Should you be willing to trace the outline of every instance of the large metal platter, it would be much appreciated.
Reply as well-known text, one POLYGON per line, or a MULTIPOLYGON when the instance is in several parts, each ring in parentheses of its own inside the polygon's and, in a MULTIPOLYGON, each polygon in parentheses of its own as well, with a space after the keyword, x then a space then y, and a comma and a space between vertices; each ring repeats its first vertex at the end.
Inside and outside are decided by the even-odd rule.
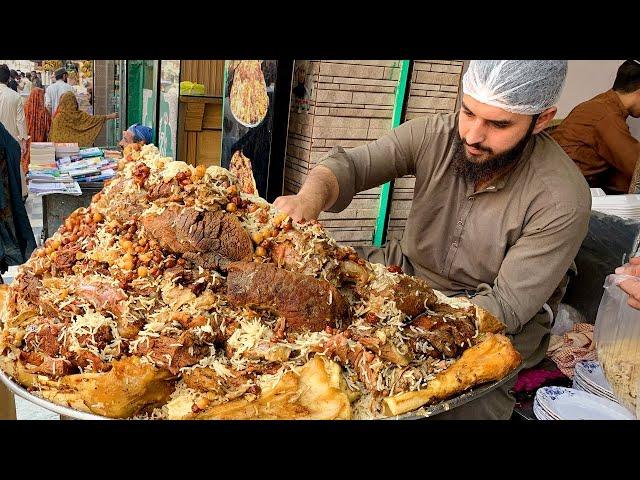
POLYGON ((42 398, 30 392, 23 387, 16 383, 0 368, 0 379, 11 392, 20 397, 36 405, 65 417, 83 420, 109 420, 109 418, 89 413, 83 412, 67 407, 62 406, 42 398))
MULTIPOLYGON (((517 375, 518 369, 516 369, 500 380, 482 385, 462 394, 449 399, 427 407, 423 407, 417 410, 400 415, 386 418, 392 420, 420 420, 434 416, 451 410, 483 396, 508 382, 517 375)), ((80 411, 59 405, 35 395, 13 381, 5 372, 0 369, 0 379, 7 387, 12 392, 20 397, 41 407, 56 413, 65 417, 83 420, 109 420, 110 418, 80 411)))

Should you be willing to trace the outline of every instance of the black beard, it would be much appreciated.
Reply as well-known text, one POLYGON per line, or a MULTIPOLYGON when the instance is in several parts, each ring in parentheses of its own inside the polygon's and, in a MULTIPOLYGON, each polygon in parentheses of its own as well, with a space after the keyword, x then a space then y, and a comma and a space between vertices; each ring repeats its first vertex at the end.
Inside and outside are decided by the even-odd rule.
POLYGON ((456 129, 456 137, 454 141, 454 152, 452 160, 455 173, 472 182, 486 181, 492 178, 498 173, 503 171, 517 162, 532 135, 535 124, 535 118, 531 123, 527 132, 519 142, 512 148, 500 154, 490 156, 487 160, 476 163, 468 159, 461 137, 456 129))

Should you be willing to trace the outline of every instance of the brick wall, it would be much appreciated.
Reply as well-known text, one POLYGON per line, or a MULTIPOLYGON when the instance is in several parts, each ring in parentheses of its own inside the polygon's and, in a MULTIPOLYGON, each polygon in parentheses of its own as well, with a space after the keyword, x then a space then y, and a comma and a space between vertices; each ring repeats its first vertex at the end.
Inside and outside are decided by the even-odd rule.
MULTIPOLYGON (((463 61, 423 60, 414 60, 413 70, 409 86, 409 94, 405 119, 406 121, 428 114, 441 112, 446 113, 455 111, 461 80, 463 61)), ((388 229, 388 238, 401 238, 411 206, 415 181, 415 177, 409 176, 396 180, 392 197, 388 229)))
MULTIPOLYGON (((310 108, 307 112, 297 113, 293 101, 290 115, 285 176, 285 194, 297 193, 309 172, 331 148, 338 145, 347 148, 358 146, 378 138, 390 130, 396 88, 400 72, 400 60, 323 60, 310 62, 313 89, 310 108)), ((454 61, 415 61, 411 83, 407 115, 408 119, 430 112, 455 110, 455 106, 462 62, 454 61)), ((380 187, 357 194, 350 206, 339 214, 323 213, 319 219, 337 241, 352 245, 370 245, 378 211, 380 187)), ((410 207, 413 188, 413 178, 397 180, 392 207, 394 231, 402 231, 410 207)))

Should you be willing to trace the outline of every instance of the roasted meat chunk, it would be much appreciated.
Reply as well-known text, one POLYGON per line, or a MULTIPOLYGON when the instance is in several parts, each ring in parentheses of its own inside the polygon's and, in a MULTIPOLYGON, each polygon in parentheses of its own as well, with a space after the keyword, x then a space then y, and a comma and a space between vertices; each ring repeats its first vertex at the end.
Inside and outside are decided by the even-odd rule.
POLYGON ((160 215, 147 215, 142 218, 142 222, 147 232, 165 249, 175 253, 182 254, 187 259, 204 268, 213 268, 225 270, 230 262, 240 260, 247 260, 251 258, 253 251, 252 242, 248 234, 236 218, 222 211, 208 211, 200 212, 193 208, 185 208, 172 206, 160 215))
POLYGON ((348 305, 338 290, 328 282, 305 275, 284 270, 273 264, 260 264, 252 262, 235 262, 230 265, 227 280, 227 297, 233 305, 254 307, 271 311, 286 318, 287 328, 294 331, 308 330, 319 331, 328 327, 341 327, 349 324, 349 310, 348 305))

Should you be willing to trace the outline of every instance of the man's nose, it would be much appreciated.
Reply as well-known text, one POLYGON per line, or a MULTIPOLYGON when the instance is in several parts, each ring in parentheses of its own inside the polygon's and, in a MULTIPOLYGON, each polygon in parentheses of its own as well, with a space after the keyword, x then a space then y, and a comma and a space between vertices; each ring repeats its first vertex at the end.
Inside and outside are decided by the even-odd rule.
POLYGON ((485 141, 486 137, 486 132, 484 127, 481 122, 472 122, 472 123, 466 134, 465 139, 466 143, 470 145, 481 144, 485 141))

